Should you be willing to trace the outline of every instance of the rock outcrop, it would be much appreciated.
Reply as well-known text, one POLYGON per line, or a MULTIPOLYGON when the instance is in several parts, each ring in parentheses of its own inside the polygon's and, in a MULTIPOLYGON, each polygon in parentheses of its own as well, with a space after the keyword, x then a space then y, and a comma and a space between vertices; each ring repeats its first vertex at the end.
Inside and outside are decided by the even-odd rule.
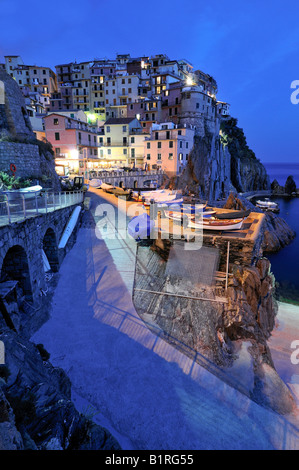
POLYGON ((87 417, 76 410, 71 400, 71 384, 65 373, 60 368, 55 368, 47 361, 43 361, 45 357, 42 348, 38 349, 35 345, 10 330, 5 330, 0 335, 0 339, 4 342, 6 349, 6 369, 7 373, 5 379, 0 379, 0 449, 31 449, 80 450, 84 449, 97 450, 118 450, 120 446, 107 430, 95 424, 87 417), (42 359, 40 350, 43 354, 42 359))
POLYGON ((189 155, 188 164, 181 175, 177 180, 175 185, 178 189, 182 189, 186 195, 190 192, 203 199, 214 200, 227 194, 233 187, 231 183, 231 162, 230 155, 227 148, 222 145, 219 134, 213 134, 206 129, 206 136, 195 136, 193 148, 189 155))
POLYGON ((259 190, 265 190, 270 188, 270 183, 269 178, 265 169, 261 162, 257 159, 253 151, 248 147, 243 130, 237 127, 237 119, 222 120, 220 127, 217 120, 212 133, 211 126, 204 125, 204 134, 195 136, 194 141, 194 145, 189 155, 188 164, 181 175, 176 180, 176 187, 183 190, 186 195, 190 192, 203 199, 213 201, 226 196, 232 190, 239 192, 243 192, 259 190))
POLYGON ((151 295, 143 291, 135 291, 133 299, 136 310, 155 332, 162 336, 160 329, 164 332, 164 337, 193 358, 197 357, 199 363, 231 385, 245 393, 258 403, 283 414, 292 413, 295 408, 295 403, 292 395, 275 370, 267 341, 274 327, 277 308, 273 295, 274 279, 270 272, 270 262, 266 259, 260 259, 255 266, 233 266, 233 275, 230 280, 227 292, 220 286, 201 284, 195 284, 192 280, 181 277, 180 273, 173 275, 167 272, 167 257, 161 258, 157 251, 144 247, 138 247, 135 277, 135 286, 142 289, 175 294, 174 296, 151 295), (235 363, 239 360, 239 353, 236 344, 247 344, 248 359, 241 365, 246 371, 244 376, 238 373, 234 376, 235 363), (247 375, 253 378, 248 384, 247 375), (226 298, 228 303, 224 303, 221 299, 226 298))
MULTIPOLYGON (((296 234, 287 223, 284 219, 271 212, 265 212, 265 219, 260 236, 261 238, 261 248, 264 253, 273 253, 278 251, 289 244, 295 238, 296 234)), ((223 207, 227 209, 242 210, 250 209, 255 212, 264 212, 255 206, 248 200, 240 195, 232 192, 229 196, 223 207)))

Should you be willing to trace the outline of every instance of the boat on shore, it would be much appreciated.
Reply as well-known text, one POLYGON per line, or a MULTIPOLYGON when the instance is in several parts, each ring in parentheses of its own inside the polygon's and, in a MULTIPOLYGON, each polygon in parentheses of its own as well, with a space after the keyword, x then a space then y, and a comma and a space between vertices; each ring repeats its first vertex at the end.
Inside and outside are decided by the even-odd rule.
POLYGON ((96 189, 101 187, 103 183, 102 180, 95 178, 94 178, 89 181, 90 188, 91 187, 96 188, 96 189))
POLYGON ((176 211, 164 211, 164 215, 175 222, 178 222, 187 226, 190 228, 199 228, 205 230, 209 230, 226 231, 236 230, 241 228, 245 218, 239 218, 215 219, 215 211, 211 211, 213 213, 209 213, 210 211, 204 212, 200 215, 202 216, 196 218, 196 215, 188 213, 176 211))
POLYGON ((198 222, 194 220, 189 220, 188 227, 191 228, 196 228, 205 230, 222 231, 229 231, 238 230, 242 228, 243 223, 244 219, 239 219, 219 220, 204 218, 198 222))
POLYGON ((35 185, 30 187, 13 190, 5 190, 1 193, 5 194, 10 202, 24 197, 26 199, 30 199, 40 195, 43 188, 39 185, 35 185))
POLYGON ((270 199, 266 199, 264 200, 257 200, 256 203, 256 207, 260 208, 260 209, 268 211, 279 212, 279 206, 278 204, 274 202, 269 200, 270 199))
POLYGON ((218 219, 233 219, 244 218, 248 217, 251 212, 251 210, 249 209, 245 211, 233 211, 222 213, 215 213, 214 217, 218 219))

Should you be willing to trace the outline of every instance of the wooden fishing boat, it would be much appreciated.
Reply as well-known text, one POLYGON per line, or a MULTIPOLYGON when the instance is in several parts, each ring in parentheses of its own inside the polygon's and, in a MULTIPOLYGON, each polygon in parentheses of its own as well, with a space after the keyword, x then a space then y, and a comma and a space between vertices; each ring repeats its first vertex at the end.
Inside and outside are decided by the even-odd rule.
POLYGON ((196 228, 205 230, 224 231, 229 231, 241 229, 243 224, 244 218, 238 219, 216 220, 213 218, 202 218, 202 220, 196 221, 195 219, 189 220, 188 227, 191 228, 196 228))
POLYGON ((233 211, 222 213, 218 213, 216 211, 214 217, 218 219, 231 219, 246 218, 251 212, 251 210, 249 209, 245 211, 233 211))

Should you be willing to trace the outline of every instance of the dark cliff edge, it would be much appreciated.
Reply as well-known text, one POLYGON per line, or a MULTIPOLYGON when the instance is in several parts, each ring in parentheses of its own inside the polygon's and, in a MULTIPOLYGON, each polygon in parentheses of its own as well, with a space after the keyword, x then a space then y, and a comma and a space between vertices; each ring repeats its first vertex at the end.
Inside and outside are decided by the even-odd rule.
POLYGON ((257 158, 252 150, 248 147, 245 135, 242 129, 237 126, 237 120, 233 118, 221 121, 220 126, 216 126, 215 132, 209 131, 207 126, 204 126, 205 132, 203 136, 195 136, 194 141, 194 145, 189 155, 188 164, 179 177, 175 180, 175 187, 181 189, 187 194, 190 192, 203 199, 210 201, 215 201, 220 198, 227 197, 230 191, 244 192, 270 189, 270 181, 266 171, 263 165, 257 158))
POLYGON ((4 342, 6 351, 6 366, 0 366, 0 450, 119 450, 120 446, 110 433, 105 429, 93 423, 89 417, 79 413, 71 401, 71 384, 67 376, 62 369, 53 367, 48 360, 47 352, 9 329, 5 329, 0 332, 0 340, 4 342))

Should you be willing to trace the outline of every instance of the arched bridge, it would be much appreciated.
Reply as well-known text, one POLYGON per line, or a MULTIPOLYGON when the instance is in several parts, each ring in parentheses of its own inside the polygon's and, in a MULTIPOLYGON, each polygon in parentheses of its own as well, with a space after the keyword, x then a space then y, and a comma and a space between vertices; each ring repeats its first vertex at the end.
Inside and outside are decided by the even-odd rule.
POLYGON ((78 192, 74 197, 69 195, 64 200, 60 197, 61 205, 56 201, 55 207, 50 205, 46 208, 36 207, 30 212, 29 208, 25 209, 23 218, 21 213, 15 214, 6 215, 6 220, 2 209, 0 217, 0 297, 3 301, 3 292, 6 292, 5 286, 12 284, 17 286, 18 294, 34 307, 40 303, 42 294, 46 287, 46 271, 44 261, 44 253, 46 256, 52 272, 57 272, 66 253, 73 244, 76 236, 76 230, 74 230, 65 248, 59 249, 58 244, 75 206, 82 203, 83 195, 78 192))

